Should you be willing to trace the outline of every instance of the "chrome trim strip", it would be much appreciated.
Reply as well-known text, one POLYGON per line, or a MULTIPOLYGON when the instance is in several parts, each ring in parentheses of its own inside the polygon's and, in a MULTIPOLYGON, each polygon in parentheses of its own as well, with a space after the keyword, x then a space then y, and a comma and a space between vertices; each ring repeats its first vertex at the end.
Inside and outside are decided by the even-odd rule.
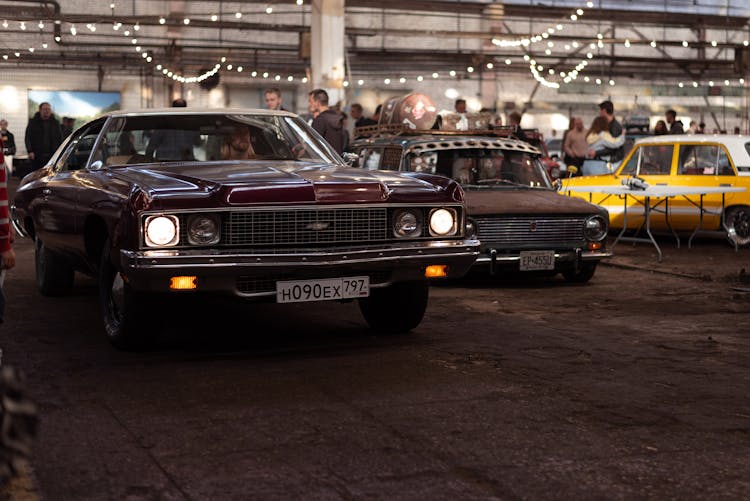
MULTIPOLYGON (((612 257, 614 253, 607 251, 599 251, 595 252, 582 252, 580 257, 582 261, 597 260, 612 257)), ((574 260, 578 257, 575 251, 569 251, 567 252, 556 252, 554 256, 556 262, 562 262, 574 260)), ((495 262, 502 262, 507 263, 520 261, 520 254, 514 254, 510 255, 504 254, 497 254, 495 258, 495 262)), ((483 263, 490 263, 492 260, 490 256, 486 254, 482 254, 477 259, 475 264, 483 263)))
POLYGON ((287 254, 240 252, 233 250, 207 252, 203 250, 187 250, 131 251, 123 249, 120 252, 120 261, 124 270, 171 269, 189 266, 194 268, 239 267, 261 268, 268 267, 295 267, 330 266, 377 262, 422 260, 441 258, 464 258, 479 256, 479 242, 475 240, 460 240, 458 241, 432 241, 425 245, 419 245, 388 248, 358 248, 287 254))

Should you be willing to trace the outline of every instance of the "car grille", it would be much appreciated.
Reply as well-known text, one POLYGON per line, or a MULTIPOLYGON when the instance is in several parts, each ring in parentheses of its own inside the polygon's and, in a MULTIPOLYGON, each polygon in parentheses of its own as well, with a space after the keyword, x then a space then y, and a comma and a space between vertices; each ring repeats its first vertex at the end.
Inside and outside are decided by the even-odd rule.
POLYGON ((230 245, 288 245, 377 241, 385 240, 389 237, 388 212, 386 208, 334 208, 332 209, 302 209, 290 210, 246 211, 231 212, 225 220, 223 230, 223 243, 230 245))
POLYGON ((479 232, 479 240, 483 246, 516 247, 530 248, 541 246, 556 248, 581 245, 585 242, 583 231, 585 218, 581 217, 574 218, 570 217, 553 218, 547 217, 522 217, 475 217, 479 232))

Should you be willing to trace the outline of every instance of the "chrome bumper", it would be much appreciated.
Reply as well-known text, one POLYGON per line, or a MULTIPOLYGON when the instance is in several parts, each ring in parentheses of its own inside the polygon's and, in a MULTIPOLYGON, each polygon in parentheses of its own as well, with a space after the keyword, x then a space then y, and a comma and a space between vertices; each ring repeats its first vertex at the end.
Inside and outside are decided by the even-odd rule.
MULTIPOLYGON (((496 268, 507 270, 513 269, 518 270, 518 264, 520 261, 520 251, 511 253, 498 253, 494 249, 490 249, 486 252, 481 254, 475 262, 475 267, 490 267, 491 271, 496 268)), ((597 261, 610 257, 614 254, 609 251, 585 251, 581 249, 571 249, 573 250, 555 252, 554 256, 556 269, 588 261, 597 261)))
POLYGON ((262 251, 236 250, 168 250, 120 251, 120 266, 130 285, 137 289, 157 292, 168 291, 170 277, 178 275, 197 276, 202 291, 231 293, 240 296, 264 296, 272 293, 243 293, 237 289, 238 278, 262 277, 271 280, 275 277, 286 280, 293 279, 339 277, 388 271, 389 281, 370 285, 374 288, 384 287, 397 282, 425 279, 424 270, 427 265, 448 265, 448 278, 458 278, 466 274, 479 254, 479 241, 469 239, 457 241, 439 241, 406 243, 391 247, 355 247, 344 249, 320 249, 290 253, 266 249, 262 251))

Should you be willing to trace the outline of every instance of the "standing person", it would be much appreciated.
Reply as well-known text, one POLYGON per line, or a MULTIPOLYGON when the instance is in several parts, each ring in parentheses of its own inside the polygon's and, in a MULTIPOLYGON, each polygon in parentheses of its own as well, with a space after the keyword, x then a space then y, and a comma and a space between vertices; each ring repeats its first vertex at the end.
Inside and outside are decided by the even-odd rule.
POLYGON ((623 146, 625 138, 624 134, 615 137, 610 132, 607 118, 603 116, 598 116, 593 121, 590 128, 586 133, 586 139, 589 150, 589 157, 614 162, 612 159, 612 152, 623 146))
POLYGON ((466 106, 466 100, 461 98, 455 100, 454 107, 456 113, 465 114, 467 110, 466 106))
POLYGON ((286 111, 282 104, 282 97, 281 90, 276 87, 265 89, 264 96, 267 109, 272 110, 279 110, 286 111))
POLYGON ((669 131, 669 134, 680 134, 684 133, 684 127, 681 121, 676 120, 676 113, 674 109, 670 109, 665 112, 665 116, 669 131))
POLYGON ((328 104, 329 100, 328 93, 323 89, 315 89, 309 93, 308 98, 309 111, 313 114, 312 126, 332 147, 337 153, 342 154, 346 146, 346 132, 344 128, 343 117, 340 113, 330 108, 328 104))
POLYGON ((666 123, 664 120, 658 120, 654 128, 654 135, 665 135, 669 133, 666 123))
POLYGON ((39 109, 29 121, 26 128, 25 135, 25 144, 29 159, 32 163, 32 169, 36 170, 46 165, 56 150, 62 142, 61 128, 59 123, 52 113, 51 105, 47 102, 44 102, 39 105, 39 109))
POLYGON ((358 103, 353 103, 350 108, 350 112, 351 118, 355 120, 354 126, 359 127, 371 125, 377 125, 378 122, 374 118, 369 118, 363 115, 363 107, 358 103))
MULTIPOLYGON (((9 200, 7 180, 8 171, 4 168, 0 168, 0 273, 0 323, 4 322, 5 302, 5 297, 3 293, 3 283, 6 270, 13 268, 16 263, 16 258, 15 253, 12 247, 13 239, 12 227, 10 223, 9 200)), ((4 165, 5 158, 3 154, 4 144, 0 138, 0 165, 4 165)))
POLYGON ((589 151, 589 147, 586 138, 586 134, 584 130, 583 121, 581 117, 571 117, 572 127, 565 134, 562 148, 564 153, 564 161, 568 168, 568 172, 572 175, 580 174, 583 163, 589 151))
POLYGON ((4 155, 5 163, 9 171, 9 175, 13 173, 13 157, 16 152, 16 146, 13 134, 7 129, 8 125, 7 119, 0 119, 0 140, 2 141, 3 147, 1 153, 4 155))
POLYGON ((613 163, 620 161, 624 156, 624 131, 622 125, 614 116, 614 106, 611 100, 605 100, 599 104, 599 114, 606 119, 608 126, 608 131, 612 138, 619 138, 622 136, 621 146, 614 148, 609 148, 601 153, 601 156, 608 157, 609 161, 613 163))
POLYGON ((61 135, 63 140, 67 138, 74 130, 75 119, 70 117, 65 116, 62 118, 61 131, 61 135))
POLYGON ((522 115, 516 111, 510 113, 508 117, 509 125, 516 127, 514 128, 513 136, 519 140, 523 141, 528 142, 528 139, 526 135, 521 126, 522 115))

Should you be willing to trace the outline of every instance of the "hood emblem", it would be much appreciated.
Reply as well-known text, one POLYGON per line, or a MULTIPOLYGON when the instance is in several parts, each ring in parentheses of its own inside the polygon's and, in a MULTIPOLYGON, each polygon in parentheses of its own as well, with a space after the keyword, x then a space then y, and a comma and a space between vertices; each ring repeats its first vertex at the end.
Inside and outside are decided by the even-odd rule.
POLYGON ((305 226, 305 229, 313 231, 320 231, 328 229, 330 227, 330 223, 328 222, 315 222, 309 224, 305 226))
POLYGON ((538 225, 536 221, 532 221, 529 226, 529 228, 530 232, 534 232, 537 230, 538 226, 538 225))

